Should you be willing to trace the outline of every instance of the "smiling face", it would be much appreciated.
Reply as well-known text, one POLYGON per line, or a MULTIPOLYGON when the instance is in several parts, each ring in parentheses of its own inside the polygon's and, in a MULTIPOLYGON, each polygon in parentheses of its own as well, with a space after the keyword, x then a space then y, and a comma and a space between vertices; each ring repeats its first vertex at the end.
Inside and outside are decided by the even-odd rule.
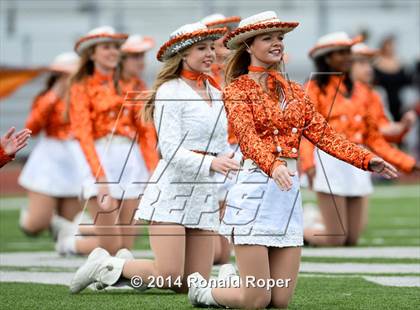
POLYGON ((275 31, 267 33, 258 35, 256 35, 251 45, 249 46, 248 53, 250 53, 251 59, 251 65, 256 66, 270 67, 281 62, 283 55, 284 46, 283 42, 284 34, 279 31, 275 31))
POLYGON ((215 48, 215 44, 213 40, 204 40, 193 45, 184 52, 183 63, 183 68, 193 71, 200 72, 210 72, 211 66, 215 61, 216 57, 215 48))
POLYGON ((122 65, 123 69, 123 75, 127 76, 128 77, 138 77, 142 73, 144 69, 145 63, 144 59, 145 53, 130 53, 125 55, 122 65))
POLYGON ((350 71, 352 59, 351 58, 351 52, 350 47, 346 48, 343 48, 343 49, 331 52, 330 54, 326 56, 326 62, 330 67, 333 71, 338 72, 347 73, 350 71))
POLYGON ((96 69, 98 69, 103 72, 107 72, 112 70, 116 68, 118 64, 120 53, 119 44, 112 42, 108 42, 104 43, 100 43, 95 46, 92 54, 90 57, 94 64, 96 69))

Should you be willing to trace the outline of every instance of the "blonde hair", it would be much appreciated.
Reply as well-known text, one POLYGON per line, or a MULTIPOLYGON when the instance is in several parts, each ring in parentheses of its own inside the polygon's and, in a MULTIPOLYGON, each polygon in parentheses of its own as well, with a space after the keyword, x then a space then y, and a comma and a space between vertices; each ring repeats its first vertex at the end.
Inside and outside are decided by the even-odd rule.
POLYGON ((143 108, 142 115, 144 121, 149 122, 153 121, 153 117, 155 105, 156 94, 159 87, 166 82, 174 79, 179 78, 182 68, 182 62, 183 54, 178 53, 164 62, 163 66, 160 70, 149 94, 145 101, 145 104, 143 108))

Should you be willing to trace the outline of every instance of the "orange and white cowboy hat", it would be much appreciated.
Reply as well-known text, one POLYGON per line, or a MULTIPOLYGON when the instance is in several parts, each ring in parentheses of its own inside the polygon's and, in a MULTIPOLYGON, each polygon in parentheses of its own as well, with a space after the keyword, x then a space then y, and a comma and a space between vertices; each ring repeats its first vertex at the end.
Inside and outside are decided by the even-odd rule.
POLYGON ((310 50, 309 55, 312 59, 325 55, 333 51, 341 50, 346 48, 350 48, 354 45, 362 41, 362 37, 358 36, 355 38, 350 38, 347 33, 343 32, 334 32, 320 37, 314 47, 310 50))
POLYGON ((152 49, 155 45, 155 41, 152 37, 148 36, 144 36, 137 34, 133 34, 135 35, 130 35, 128 38, 121 47, 121 51, 126 54, 135 53, 143 53, 148 51, 152 49))
POLYGON ((261 13, 254 15, 242 20, 241 21, 236 29, 231 32, 225 37, 224 42, 226 47, 230 49, 235 49, 239 48, 242 43, 248 39, 257 35, 270 32, 276 31, 280 31, 286 33, 291 31, 300 24, 297 22, 284 22, 279 19, 274 11, 266 11, 261 13))
POLYGON ((157 59, 160 61, 165 61, 181 51, 189 47, 198 42, 203 41, 209 39, 216 40, 222 37, 226 31, 226 28, 219 28, 209 29, 207 26, 200 22, 191 24, 187 24, 181 27, 176 30, 170 35, 169 40, 162 45, 159 50, 157 54, 157 59))
POLYGON ((356 57, 363 57, 372 58, 379 54, 379 50, 371 48, 364 43, 358 43, 354 45, 351 48, 352 55, 356 57))
POLYGON ((65 52, 56 56, 52 62, 48 67, 48 69, 52 71, 66 73, 70 74, 76 72, 77 69, 79 64, 79 58, 77 54, 73 52, 65 52))
POLYGON ((218 13, 217 13, 210 15, 203 18, 200 22, 206 25, 209 29, 215 28, 226 27, 232 29, 232 28, 236 28, 241 19, 241 17, 237 16, 233 16, 227 17, 222 14, 218 13))
POLYGON ((111 42, 115 42, 119 44, 123 44, 126 39, 127 39, 128 35, 123 33, 117 33, 112 27, 108 26, 103 26, 92 29, 84 36, 79 39, 76 43, 74 48, 77 54, 81 55, 86 49, 99 43, 111 42))

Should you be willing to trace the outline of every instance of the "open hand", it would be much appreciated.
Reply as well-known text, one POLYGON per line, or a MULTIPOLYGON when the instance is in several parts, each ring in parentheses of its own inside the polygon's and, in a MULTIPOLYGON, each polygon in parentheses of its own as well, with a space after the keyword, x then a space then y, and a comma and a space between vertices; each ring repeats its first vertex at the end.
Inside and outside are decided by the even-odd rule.
POLYGON ((388 179, 397 178, 398 176, 396 168, 379 157, 375 157, 370 160, 369 164, 369 168, 370 170, 375 172, 388 179))
POLYGON ((234 172, 231 174, 235 174, 240 168, 239 162, 233 159, 234 155, 233 151, 232 153, 219 156, 213 159, 212 163, 211 164, 211 170, 218 172, 226 176, 230 179, 233 177, 230 175, 230 172, 234 172))
POLYGON ((289 191, 292 187, 293 183, 292 182, 292 178, 295 174, 295 172, 291 172, 285 165, 282 164, 277 167, 273 170, 272 177, 281 190, 284 190, 289 191))
POLYGON ((31 132, 29 129, 24 129, 15 134, 14 135, 15 129, 15 127, 11 127, 6 133, 2 138, 1 136, 0 142, 1 146, 6 154, 8 155, 12 155, 16 153, 20 150, 27 145, 31 132))

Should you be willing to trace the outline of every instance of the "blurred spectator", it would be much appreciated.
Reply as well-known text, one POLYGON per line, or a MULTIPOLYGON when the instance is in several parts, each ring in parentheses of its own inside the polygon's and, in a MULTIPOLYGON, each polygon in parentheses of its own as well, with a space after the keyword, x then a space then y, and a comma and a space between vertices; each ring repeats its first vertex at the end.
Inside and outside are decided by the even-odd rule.
POLYGON ((405 71, 396 55, 395 48, 395 37, 392 35, 385 37, 380 45, 379 54, 374 64, 375 70, 375 83, 380 86, 383 87, 387 95, 389 109, 394 121, 400 121, 402 116, 402 106, 403 104, 400 95, 402 89, 411 83, 411 78, 405 71))

